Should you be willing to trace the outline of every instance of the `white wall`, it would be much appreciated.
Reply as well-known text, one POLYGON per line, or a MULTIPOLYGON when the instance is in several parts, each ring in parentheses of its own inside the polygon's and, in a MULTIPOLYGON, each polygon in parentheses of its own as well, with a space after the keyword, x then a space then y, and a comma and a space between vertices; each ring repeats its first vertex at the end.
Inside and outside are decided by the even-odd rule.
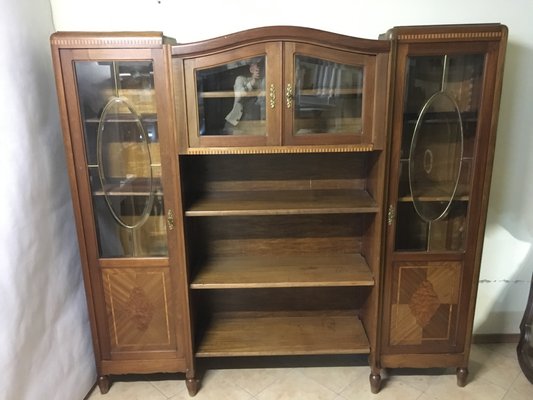
POLYGON ((0 400, 70 399, 82 399, 94 383, 95 372, 85 299, 81 282, 81 272, 63 149, 50 53, 49 36, 54 30, 49 0, 0 0, 0 230, 0 400))
POLYGON ((304 0, 289 1, 285 0, 240 1, 232 0, 175 1, 167 0, 51 0, 55 24, 57 30, 158 30, 182 42, 196 41, 249 28, 268 25, 299 25, 368 38, 374 38, 395 25, 497 22, 506 24, 510 31, 494 173, 475 325, 476 333, 516 333, 524 309, 533 267, 533 210, 527 202, 533 197, 533 162, 529 152, 533 147, 533 140, 529 130, 533 125, 533 80, 530 76, 533 63, 533 25, 529 17, 533 16, 533 0, 449 0, 445 1, 415 0, 328 0, 323 2, 304 0))

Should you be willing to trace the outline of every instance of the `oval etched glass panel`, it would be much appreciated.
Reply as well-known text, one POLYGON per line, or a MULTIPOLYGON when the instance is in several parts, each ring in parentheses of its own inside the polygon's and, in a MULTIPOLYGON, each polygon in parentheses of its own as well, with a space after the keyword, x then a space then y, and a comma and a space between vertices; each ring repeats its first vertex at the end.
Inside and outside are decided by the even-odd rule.
POLYGON ((153 180, 151 165, 151 158, 148 143, 148 139, 140 118, 131 104, 121 97, 112 97, 104 108, 99 122, 97 140, 97 149, 98 171, 106 203, 113 217, 122 227, 134 229, 145 223, 148 218, 154 201, 153 180))
POLYGON ((419 216, 425 221, 430 222, 444 218, 449 210, 458 186, 463 154, 463 133, 461 115, 457 103, 447 92, 442 91, 434 94, 424 105, 419 115, 410 147, 409 160, 409 183, 414 207, 419 216))

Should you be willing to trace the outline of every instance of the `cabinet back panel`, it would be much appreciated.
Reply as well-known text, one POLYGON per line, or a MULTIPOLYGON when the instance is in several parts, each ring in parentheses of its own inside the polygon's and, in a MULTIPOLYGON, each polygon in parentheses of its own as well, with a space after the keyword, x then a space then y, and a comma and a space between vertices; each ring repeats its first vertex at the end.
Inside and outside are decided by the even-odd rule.
POLYGON ((360 253, 363 239, 369 227, 369 220, 362 215, 291 215, 287 216, 229 217, 215 217, 189 218, 186 225, 189 239, 188 243, 189 255, 193 261, 203 257, 219 255, 229 255, 252 254, 258 255, 281 254, 348 253, 360 253))
POLYGON ((337 287, 325 287, 323 288, 280 288, 244 289, 230 289, 194 291, 194 300, 202 314, 206 315, 217 312, 239 312, 243 311, 252 312, 278 312, 313 311, 353 310, 355 316, 366 299, 371 288, 337 287))
POLYGON ((318 153, 316 154, 277 154, 243 155, 189 156, 180 156, 181 168, 184 173, 183 186, 186 194, 191 194, 197 192, 235 190, 299 190, 322 189, 365 189, 366 183, 368 153, 350 153, 338 154, 318 153))

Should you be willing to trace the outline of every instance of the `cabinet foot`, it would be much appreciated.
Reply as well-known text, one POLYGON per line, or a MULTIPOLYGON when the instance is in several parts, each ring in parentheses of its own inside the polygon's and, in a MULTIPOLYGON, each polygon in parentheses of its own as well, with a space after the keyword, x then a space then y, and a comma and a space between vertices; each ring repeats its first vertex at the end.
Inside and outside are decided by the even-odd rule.
POLYGON ((467 381, 468 373, 469 373, 468 368, 459 367, 456 371, 457 379, 457 384, 459 387, 463 387, 466 385, 467 381))
POLYGON ((97 381, 98 386, 101 393, 101 394, 105 394, 109 391, 110 387, 110 379, 108 375, 101 375, 103 376, 98 376, 97 381))
POLYGON ((371 391, 374 395, 375 394, 379 393, 381 386, 381 375, 378 373, 371 373, 369 377, 371 391))
POLYGON ((194 378, 186 378, 186 386, 188 390, 189 395, 192 397, 196 395, 199 389, 200 384, 198 379, 194 378))

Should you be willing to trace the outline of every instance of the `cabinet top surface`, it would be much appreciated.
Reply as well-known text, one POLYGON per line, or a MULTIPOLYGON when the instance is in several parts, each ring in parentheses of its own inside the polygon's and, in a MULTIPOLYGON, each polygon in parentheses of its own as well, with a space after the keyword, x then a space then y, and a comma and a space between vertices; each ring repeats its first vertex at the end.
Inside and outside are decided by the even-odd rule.
POLYGON ((440 41, 453 39, 454 41, 461 40, 492 40, 506 37, 508 29, 505 25, 498 23, 481 23, 479 24, 464 24, 442 25, 399 26, 388 30, 386 34, 380 36, 381 38, 402 41, 431 40, 440 41))
POLYGON ((162 32, 73 32, 61 31, 51 34, 50 41, 53 46, 72 48, 114 47, 121 48, 143 48, 160 47, 164 44, 174 44, 175 40, 171 38, 164 36, 162 32))
POLYGON ((311 28, 292 26, 269 26, 267 27, 261 27, 233 33, 215 38, 189 43, 178 44, 173 46, 172 53, 177 56, 190 55, 206 52, 221 50, 231 47, 236 47, 249 44, 270 41, 293 41, 320 44, 341 49, 372 53, 377 53, 388 52, 390 48, 389 41, 358 38, 311 28))
POLYGON ((254 28, 217 37, 189 43, 177 43, 175 39, 165 36, 162 32, 152 31, 94 32, 60 31, 52 34, 50 40, 53 46, 69 48, 107 48, 111 47, 124 48, 141 48, 160 47, 164 44, 172 45, 172 55, 177 56, 191 56, 202 53, 213 52, 246 45, 271 41, 290 41, 310 43, 314 43, 349 51, 355 51, 378 54, 390 51, 391 45, 391 40, 407 41, 416 40, 441 40, 445 39, 464 40, 492 40, 507 37, 507 26, 497 23, 479 24, 427 25, 393 27, 377 39, 360 38, 321 30, 313 28, 294 26, 270 26, 254 28))

